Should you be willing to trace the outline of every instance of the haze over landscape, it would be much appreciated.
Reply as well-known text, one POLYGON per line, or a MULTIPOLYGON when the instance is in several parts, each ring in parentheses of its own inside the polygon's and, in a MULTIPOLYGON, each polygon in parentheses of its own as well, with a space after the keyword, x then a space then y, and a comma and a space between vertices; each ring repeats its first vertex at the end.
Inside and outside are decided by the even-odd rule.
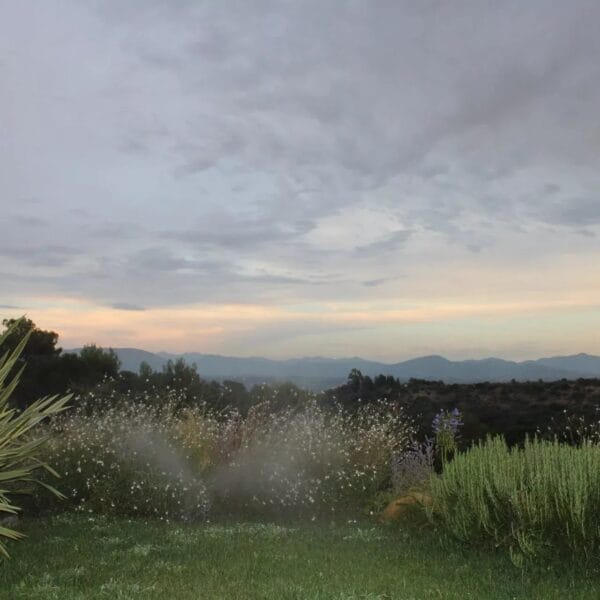
POLYGON ((581 354, 570 356, 541 358, 537 360, 517 362, 491 358, 476 360, 452 361, 440 356, 426 356, 392 364, 366 360, 359 357, 339 358, 307 357, 299 359, 271 360, 259 357, 249 357, 245 358, 195 353, 174 354, 170 353, 150 353, 136 348, 115 348, 122 370, 138 372, 143 362, 156 371, 161 371, 168 362, 181 358, 189 365, 195 365, 203 378, 223 381, 233 379, 249 385, 265 383, 288 381, 314 391, 321 391, 345 383, 352 369, 359 369, 363 375, 373 377, 381 374, 394 376, 401 381, 417 379, 450 383, 507 382, 512 380, 523 381, 556 381, 561 379, 600 378, 600 357, 581 354))
POLYGON ((90 342, 121 348, 283 359, 306 356, 360 357, 388 364, 432 353, 454 359, 496 357, 519 361, 547 356, 600 353, 600 36, 599 2, 414 3, 231 2, 0 2, 0 180, 2 184, 0 314, 8 318, 26 314, 41 327, 59 332, 61 346, 71 349, 90 342))

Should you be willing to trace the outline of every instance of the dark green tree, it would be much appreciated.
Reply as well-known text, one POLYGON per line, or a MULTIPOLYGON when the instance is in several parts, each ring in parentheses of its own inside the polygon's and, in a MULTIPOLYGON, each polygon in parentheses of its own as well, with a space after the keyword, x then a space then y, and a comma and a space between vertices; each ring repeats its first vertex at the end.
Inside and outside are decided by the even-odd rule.
POLYGON ((91 384, 97 383, 106 378, 116 378, 120 370, 121 364, 119 358, 112 348, 105 349, 92 343, 84 346, 79 353, 79 357, 83 365, 84 375, 84 381, 91 384))
POLYGON ((43 330, 37 327, 33 321, 27 318, 16 319, 12 318, 10 319, 3 319, 2 323, 4 327, 4 332, 8 334, 5 339, 5 346, 7 350, 12 351, 16 348, 19 342, 29 333, 29 337, 26 346, 18 359, 25 363, 30 356, 57 356, 61 353, 62 349, 57 347, 58 335, 56 332, 43 330))

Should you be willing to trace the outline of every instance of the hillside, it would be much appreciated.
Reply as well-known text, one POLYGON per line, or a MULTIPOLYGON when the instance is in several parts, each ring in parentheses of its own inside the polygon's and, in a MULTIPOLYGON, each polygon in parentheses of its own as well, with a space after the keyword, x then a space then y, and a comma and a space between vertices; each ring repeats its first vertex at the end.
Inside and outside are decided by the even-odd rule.
POLYGON ((233 379, 247 383, 255 383, 261 381, 290 381, 308 389, 319 390, 343 383, 352 369, 359 369, 363 374, 373 377, 379 374, 391 375, 405 381, 412 378, 450 383, 464 383, 520 381, 555 381, 563 379, 592 378, 600 377, 600 357, 586 354, 547 358, 518 362, 494 358, 475 360, 452 361, 440 356, 426 356, 391 364, 366 360, 358 357, 337 359, 318 357, 311 357, 283 360, 276 360, 257 357, 231 357, 218 355, 195 353, 174 354, 161 352, 153 353, 134 348, 114 348, 125 370, 138 371, 141 362, 145 361, 155 370, 160 370, 167 361, 182 358, 188 363, 196 365, 201 376, 206 379, 233 379))

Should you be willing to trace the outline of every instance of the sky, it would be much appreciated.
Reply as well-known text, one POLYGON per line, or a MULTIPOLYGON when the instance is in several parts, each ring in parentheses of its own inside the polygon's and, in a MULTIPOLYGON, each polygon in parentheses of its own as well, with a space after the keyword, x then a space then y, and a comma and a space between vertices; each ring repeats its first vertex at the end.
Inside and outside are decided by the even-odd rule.
POLYGON ((297 356, 355 356, 390 361, 428 354, 459 358, 494 356, 515 359, 582 352, 600 353, 600 3, 595 1, 446 1, 79 0, 0 1, 0 317, 29 316, 39 327, 58 331, 63 348, 94 342, 106 346, 283 358, 297 356))

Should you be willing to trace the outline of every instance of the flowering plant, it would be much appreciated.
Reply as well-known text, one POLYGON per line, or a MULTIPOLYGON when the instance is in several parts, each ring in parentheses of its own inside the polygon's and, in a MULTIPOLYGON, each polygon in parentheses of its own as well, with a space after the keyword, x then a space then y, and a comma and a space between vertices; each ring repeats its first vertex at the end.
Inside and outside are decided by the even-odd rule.
POLYGON ((448 460, 449 456, 456 451, 457 447, 458 432, 463 423, 460 411, 456 407, 451 411, 441 410, 434 418, 432 424, 436 445, 441 455, 443 464, 448 460))

